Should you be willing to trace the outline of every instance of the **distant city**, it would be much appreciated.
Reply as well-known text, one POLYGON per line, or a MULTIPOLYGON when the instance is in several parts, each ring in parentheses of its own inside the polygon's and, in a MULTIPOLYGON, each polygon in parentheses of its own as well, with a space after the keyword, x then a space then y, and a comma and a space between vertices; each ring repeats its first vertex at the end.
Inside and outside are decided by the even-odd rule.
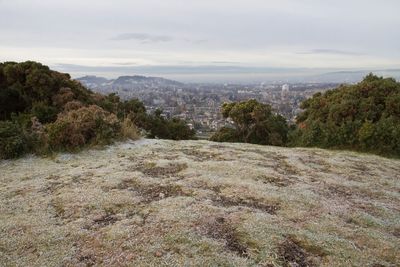
POLYGON ((109 80, 101 77, 91 76, 87 76, 77 79, 83 84, 94 91, 105 94, 115 93, 124 100, 136 98, 142 101, 145 105, 148 112, 152 112, 157 109, 163 110, 163 115, 167 117, 178 117, 187 121, 188 125, 196 130, 200 137, 207 137, 218 129, 224 126, 232 125, 232 122, 223 118, 220 109, 221 105, 225 102, 233 102, 254 99, 264 103, 270 104, 276 112, 284 116, 289 123, 294 123, 297 115, 301 112, 300 105, 302 101, 310 97, 317 92, 325 91, 337 87, 338 83, 284 83, 280 82, 253 84, 186 84, 171 80, 156 77, 134 76, 122 76, 113 80, 109 80))

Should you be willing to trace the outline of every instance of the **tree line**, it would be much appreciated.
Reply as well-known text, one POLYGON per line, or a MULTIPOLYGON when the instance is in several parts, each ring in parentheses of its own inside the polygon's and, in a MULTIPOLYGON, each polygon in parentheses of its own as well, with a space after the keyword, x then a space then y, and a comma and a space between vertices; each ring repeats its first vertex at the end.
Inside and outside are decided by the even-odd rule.
MULTIPOLYGON (((104 95, 92 92, 66 74, 54 71, 37 62, 28 61, 22 63, 8 62, 0 63, 0 158, 13 158, 27 153, 46 154, 55 151, 76 151, 83 147, 109 144, 116 140, 135 139, 142 135, 153 138, 180 140, 185 139, 195 139, 195 131, 187 126, 186 122, 177 118, 165 118, 160 110, 148 114, 143 103, 137 99, 123 101, 115 94, 104 95)), ((270 105, 261 103, 254 99, 246 101, 222 104, 221 110, 223 117, 232 120, 234 127, 223 127, 211 136, 210 140, 218 142, 240 142, 266 145, 316 147, 336 149, 347 149, 397 157, 400 156, 400 83, 391 78, 384 78, 369 74, 359 83, 352 85, 342 85, 335 89, 316 94, 301 104, 303 111, 297 117, 295 125, 289 125, 284 118, 273 110, 270 105)))

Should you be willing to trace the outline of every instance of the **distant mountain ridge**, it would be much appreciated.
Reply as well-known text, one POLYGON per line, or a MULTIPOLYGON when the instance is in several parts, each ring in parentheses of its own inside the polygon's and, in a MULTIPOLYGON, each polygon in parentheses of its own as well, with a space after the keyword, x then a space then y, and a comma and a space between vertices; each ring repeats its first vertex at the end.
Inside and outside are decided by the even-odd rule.
POLYGON ((138 75, 134 75, 130 76, 121 76, 115 79, 107 79, 102 77, 94 76, 86 76, 76 79, 86 86, 91 89, 108 89, 112 90, 125 89, 131 90, 149 88, 159 88, 166 87, 166 88, 179 86, 183 86, 184 84, 177 81, 167 79, 159 77, 150 77, 138 75))

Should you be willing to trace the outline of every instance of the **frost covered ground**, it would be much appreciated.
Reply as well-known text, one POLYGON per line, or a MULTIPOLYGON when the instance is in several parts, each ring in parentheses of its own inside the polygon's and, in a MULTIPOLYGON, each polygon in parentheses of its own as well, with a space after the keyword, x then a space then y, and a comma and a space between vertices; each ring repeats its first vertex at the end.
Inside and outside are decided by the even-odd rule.
POLYGON ((103 150, 90 150, 75 154, 61 154, 50 158, 28 157, 12 161, 0 161, 0 266, 10 266, 240 266, 400 266, 400 161, 371 155, 313 149, 294 149, 244 144, 223 144, 204 141, 145 140, 115 145, 103 150))

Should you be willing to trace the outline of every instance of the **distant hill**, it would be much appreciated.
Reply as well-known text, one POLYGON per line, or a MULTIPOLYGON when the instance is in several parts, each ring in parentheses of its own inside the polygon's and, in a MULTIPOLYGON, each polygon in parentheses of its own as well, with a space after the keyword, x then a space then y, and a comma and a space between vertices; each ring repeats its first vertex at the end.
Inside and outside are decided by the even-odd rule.
POLYGON ((158 77, 151 77, 136 75, 131 76, 121 76, 116 79, 107 79, 102 77, 92 76, 86 76, 76 79, 89 88, 96 91, 100 90, 102 92, 117 92, 120 90, 139 90, 149 88, 166 88, 182 86, 185 84, 176 81, 158 77))
POLYGON ((336 71, 319 74, 307 77, 308 81, 319 82, 325 82, 348 83, 355 83, 361 81, 364 77, 370 73, 374 73, 376 75, 386 77, 392 77, 398 80, 400 79, 400 69, 387 69, 385 70, 363 70, 341 71, 336 71))

